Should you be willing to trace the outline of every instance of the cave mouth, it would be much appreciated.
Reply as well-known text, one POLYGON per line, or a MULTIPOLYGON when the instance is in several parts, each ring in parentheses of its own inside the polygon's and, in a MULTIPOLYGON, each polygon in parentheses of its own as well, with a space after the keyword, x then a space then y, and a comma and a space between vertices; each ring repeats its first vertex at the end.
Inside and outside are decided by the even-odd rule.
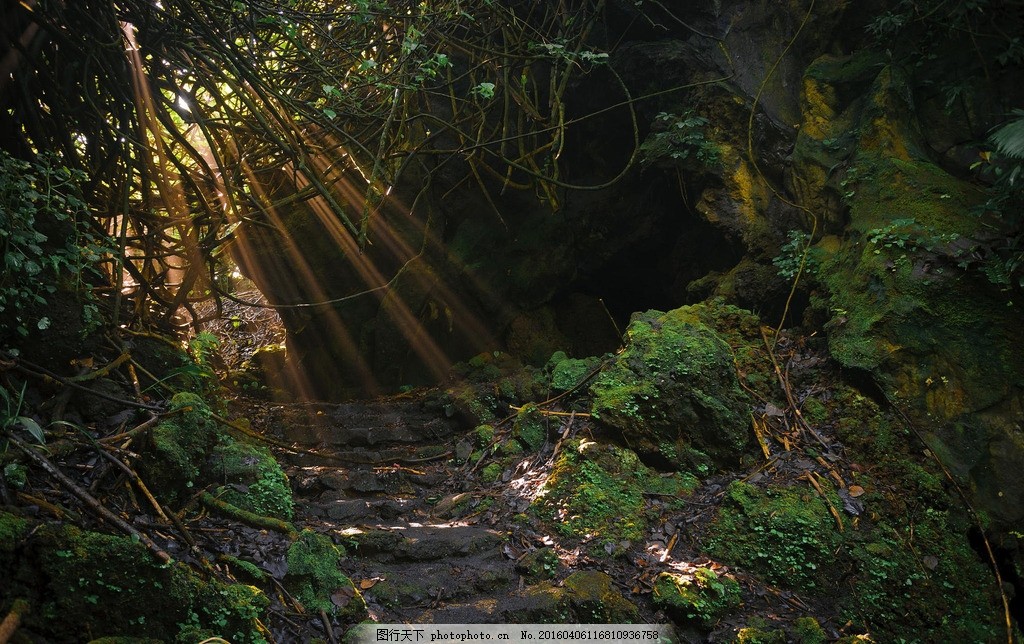
POLYGON ((716 272, 725 272, 734 267, 745 255, 742 245, 692 211, 684 210, 680 217, 679 206, 665 207, 648 232, 575 281, 568 290, 600 300, 618 328, 623 332, 632 314, 652 309, 666 311, 705 299, 703 295, 687 289, 693 282, 716 272))

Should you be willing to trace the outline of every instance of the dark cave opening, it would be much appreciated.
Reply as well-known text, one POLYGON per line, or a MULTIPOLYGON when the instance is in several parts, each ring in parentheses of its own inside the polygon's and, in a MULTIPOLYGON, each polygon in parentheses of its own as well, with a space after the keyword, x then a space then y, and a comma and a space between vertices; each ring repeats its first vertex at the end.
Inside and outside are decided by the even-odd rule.
POLYGON ((705 298, 687 289, 691 283, 713 272, 728 271, 742 259, 744 251, 742 245, 689 209, 681 198, 677 187, 667 182, 650 201, 660 205, 660 212, 644 234, 578 278, 570 290, 600 299, 618 327, 623 331, 633 313, 650 309, 669 310, 705 298))

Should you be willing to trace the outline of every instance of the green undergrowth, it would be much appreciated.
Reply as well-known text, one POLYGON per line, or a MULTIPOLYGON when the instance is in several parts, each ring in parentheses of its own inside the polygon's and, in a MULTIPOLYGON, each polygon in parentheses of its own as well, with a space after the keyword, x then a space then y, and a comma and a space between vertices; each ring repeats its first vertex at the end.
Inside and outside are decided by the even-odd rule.
POLYGON ((903 637, 907 641, 930 641, 937 637, 953 641, 994 641, 1001 632, 998 592, 993 575, 970 544, 969 533, 975 529, 961 500, 955 495, 938 466, 919 449, 919 440, 901 421, 882 411, 875 402, 849 389, 839 389, 834 406, 837 432, 855 462, 872 464, 871 470, 857 475, 857 483, 868 491, 860 499, 868 510, 846 537, 845 550, 856 570, 851 593, 843 604, 844 616, 869 628, 883 641, 903 637))
POLYGON ((681 506, 697 484, 696 478, 684 473, 663 476, 643 465, 635 453, 627 449, 586 440, 572 440, 563 445, 541 495, 533 506, 536 513, 558 533, 566 537, 585 538, 604 548, 601 552, 619 552, 624 543, 643 539, 648 528, 647 494, 673 500, 681 506))
POLYGON ((827 506, 809 486, 789 487, 776 486, 761 488, 742 482, 735 482, 728 487, 711 539, 707 543, 708 551, 717 558, 740 565, 763 576, 769 582, 809 591, 818 588, 839 574, 834 555, 841 542, 841 536, 827 506))
POLYGON ((32 606, 21 630, 49 641, 79 641, 102 637, 129 636, 190 644, 215 635, 240 644, 266 642, 256 620, 263 620, 268 600, 257 588, 239 584, 230 584, 199 576, 192 568, 180 563, 160 564, 144 546, 128 538, 81 530, 76 527, 38 524, 0 512, 0 567, 5 583, 0 592, 0 611, 5 613, 15 597, 27 598, 32 606))
MULTIPOLYGON (((704 541, 710 555, 772 584, 829 599, 838 609, 840 618, 879 641, 996 641, 1002 633, 1000 603, 992 574, 971 545, 969 515, 951 491, 938 467, 924 456, 916 437, 875 402, 840 384, 815 413, 819 421, 833 427, 845 448, 852 486, 859 488, 855 497, 849 496, 851 487, 842 491, 826 483, 821 484, 829 503, 841 514, 842 530, 821 495, 807 483, 757 485, 741 482, 731 484, 704 541)), ((786 634, 777 629, 753 629, 746 641, 773 641, 786 634)))

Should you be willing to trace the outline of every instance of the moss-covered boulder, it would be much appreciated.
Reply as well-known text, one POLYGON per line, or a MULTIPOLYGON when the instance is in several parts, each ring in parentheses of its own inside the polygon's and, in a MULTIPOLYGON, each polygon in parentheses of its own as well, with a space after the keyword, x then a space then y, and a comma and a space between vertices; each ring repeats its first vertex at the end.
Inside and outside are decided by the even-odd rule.
POLYGON ((212 480, 223 483, 214 494, 220 499, 244 510, 263 516, 268 516, 290 521, 293 515, 293 502, 288 479, 273 455, 265 447, 235 440, 229 437, 223 437, 220 443, 213 449, 206 466, 212 480))
POLYGON ((710 628, 720 619, 739 607, 741 596, 740 587, 737 581, 731 577, 721 576, 709 568, 699 568, 692 574, 682 574, 666 572, 660 573, 656 579, 652 595, 655 605, 662 609, 679 622, 695 624, 705 628, 710 628))
POLYGON ((696 478, 682 473, 664 477, 644 466, 634 452, 611 445, 573 440, 566 443, 559 455, 541 494, 534 503, 533 509, 558 532, 564 536, 589 539, 605 548, 599 552, 614 553, 620 551, 622 542, 638 541, 646 534, 649 522, 645 493, 652 492, 682 500, 696 485, 696 478))
POLYGON ((528 451, 537 451, 543 446, 547 439, 549 421, 535 404, 527 404, 517 414, 513 423, 512 436, 528 451))
POLYGON ((113 636, 144 638, 189 643, 216 636, 235 642, 252 644, 266 642, 258 620, 265 620, 264 612, 270 601, 257 588, 202 578, 183 563, 160 564, 143 545, 123 537, 45 524, 33 525, 30 539, 24 529, 28 521, 0 514, 0 527, 9 527, 0 538, 3 549, 14 545, 20 554, 15 558, 0 557, 0 577, 6 581, 0 588, 0 612, 6 613, 15 598, 27 599, 32 607, 21 629, 43 641, 78 641, 113 636), (22 531, 8 541, 11 530, 22 531))
POLYGON ((184 392, 176 394, 171 400, 169 408, 170 414, 152 430, 149 450, 144 460, 145 478, 154 488, 169 496, 184 493, 193 488, 200 480, 201 470, 207 454, 218 441, 218 428, 205 401, 196 394, 184 392))
POLYGON ((557 351, 551 355, 546 367, 551 375, 550 381, 552 390, 558 392, 568 391, 582 384, 585 377, 591 373, 600 363, 600 358, 592 357, 581 359, 568 357, 565 352, 557 351))
POLYGON ((739 386, 732 350, 719 334, 700 318, 707 305, 681 307, 670 312, 650 311, 634 315, 626 333, 626 348, 594 381, 590 388, 593 399, 592 414, 601 421, 621 431, 626 442, 642 456, 677 466, 697 467, 703 470, 738 463, 750 438, 749 399, 739 386))
POLYGON ((335 615, 344 623, 357 623, 367 617, 365 600, 349 578, 340 571, 340 563, 345 554, 344 549, 334 544, 330 537, 305 529, 290 547, 286 559, 288 566, 286 584, 294 596, 306 609, 314 612, 323 611, 335 615))

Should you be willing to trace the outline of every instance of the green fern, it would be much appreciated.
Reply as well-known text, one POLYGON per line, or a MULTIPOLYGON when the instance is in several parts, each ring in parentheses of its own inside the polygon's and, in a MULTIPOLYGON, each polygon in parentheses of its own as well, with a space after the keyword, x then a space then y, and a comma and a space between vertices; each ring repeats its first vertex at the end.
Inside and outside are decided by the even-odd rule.
POLYGON ((1015 109, 1013 112, 1014 118, 1002 126, 991 135, 990 139, 995 146, 999 153, 1014 159, 1024 159, 1024 109, 1015 109))

